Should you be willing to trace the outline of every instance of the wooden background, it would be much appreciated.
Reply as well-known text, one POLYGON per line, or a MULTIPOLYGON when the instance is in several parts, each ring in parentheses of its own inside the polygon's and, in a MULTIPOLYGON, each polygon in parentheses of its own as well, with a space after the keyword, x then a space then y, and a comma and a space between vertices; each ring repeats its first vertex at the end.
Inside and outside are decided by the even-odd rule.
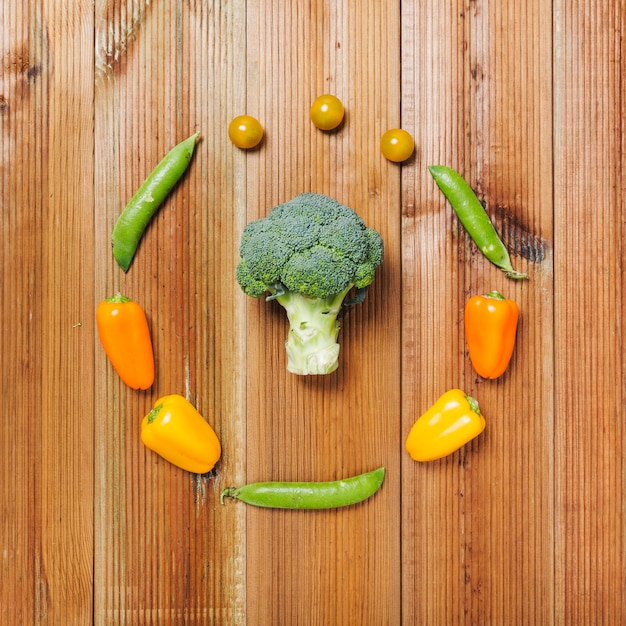
POLYGON ((330 0, 1 0, 0 5, 0 169, 2 305, 0 309, 0 471, 0 624, 474 625, 626 624, 626 464, 624 347, 626 235, 624 1, 330 0), (340 369, 328 377, 296 377, 285 372, 286 317, 278 305, 245 297, 234 280, 239 238, 244 225, 284 200, 308 190, 326 193, 351 206, 386 240, 386 258, 365 303, 343 316, 340 369), (159 396, 178 392, 191 399, 217 430, 224 454, 214 474, 194 478, 146 450, 139 441, 139 422, 159 396), (328 480, 381 466, 388 468, 383 489, 364 505, 327 512, 267 511, 217 499, 222 487, 254 480, 328 480), (110 229, 129 197, 168 148, 197 130, 203 135, 190 170, 148 228, 129 273, 117 268, 110 250, 110 229), (149 315, 157 361, 157 381, 149 392, 134 392, 121 384, 98 343, 94 321, 96 303, 119 290, 138 301, 149 315), (467 297, 494 288, 517 300, 522 310, 516 350, 509 371, 498 381, 480 381, 469 365, 461 319, 467 297), (476 396, 489 423, 483 436, 443 461, 416 465, 404 451, 404 438, 417 416, 451 386, 476 396), (459 169, 476 190, 529 281, 514 284, 476 252, 427 172, 435 162, 459 169), (318 132, 307 118, 310 102, 324 91, 339 95, 348 111, 340 132, 318 132), (240 112, 259 117, 267 133, 259 150, 241 152, 227 140, 226 124, 240 112), (402 167, 385 161, 377 145, 384 130, 401 125, 416 137, 416 156, 402 167))

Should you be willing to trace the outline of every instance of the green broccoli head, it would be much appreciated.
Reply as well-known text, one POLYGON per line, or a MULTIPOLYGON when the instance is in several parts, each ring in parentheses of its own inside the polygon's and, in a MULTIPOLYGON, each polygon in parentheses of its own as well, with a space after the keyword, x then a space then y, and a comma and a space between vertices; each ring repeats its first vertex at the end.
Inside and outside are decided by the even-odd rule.
POLYGON ((355 286, 361 296, 374 279, 376 270, 383 262, 384 248, 382 239, 376 231, 367 227, 361 218, 350 208, 322 194, 304 193, 289 201, 274 207, 266 217, 249 223, 243 231, 240 246, 240 260, 236 273, 238 283, 247 295, 257 298, 269 294, 268 299, 276 299, 286 310, 291 325, 286 345, 289 371, 300 374, 327 374, 337 369, 339 349, 337 339, 339 328, 337 317, 347 295, 355 286))
POLYGON ((271 210, 267 217, 249 223, 243 231, 240 247, 241 260, 237 269, 237 279, 244 292, 253 297, 261 297, 267 292, 274 294, 280 286, 308 297, 325 298, 339 294, 351 285, 362 289, 372 283, 376 270, 383 260, 383 243, 379 233, 366 226, 362 219, 350 208, 322 194, 303 193, 271 210))

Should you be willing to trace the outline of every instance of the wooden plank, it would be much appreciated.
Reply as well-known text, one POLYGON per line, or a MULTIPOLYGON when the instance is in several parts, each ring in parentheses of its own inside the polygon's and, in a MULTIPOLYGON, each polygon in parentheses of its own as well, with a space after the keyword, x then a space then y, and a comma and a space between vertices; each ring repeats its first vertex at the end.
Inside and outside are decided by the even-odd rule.
POLYGON ((264 216, 273 206, 305 191, 323 192, 354 208, 368 224, 381 232, 386 244, 386 259, 364 304, 345 313, 340 334, 340 370, 328 376, 301 377, 287 374, 284 344, 288 328, 285 312, 277 303, 251 299, 247 308, 248 377, 247 382, 247 480, 327 480, 351 475, 383 465, 387 467, 386 483, 375 499, 355 508, 321 512, 297 512, 251 509, 247 511, 247 614, 249 623, 286 624, 339 624, 400 623, 399 570, 399 460, 397 456, 400 351, 399 334, 399 169, 383 160, 378 147, 382 131, 399 123, 398 3, 394 2, 274 2, 247 2, 247 111, 265 124, 266 136, 262 149, 247 155, 248 219, 264 216), (337 133, 323 133, 312 126, 307 113, 315 96, 329 92, 339 96, 347 110, 346 122, 337 133))
POLYGON ((562 321, 556 328, 555 418, 557 558, 556 614, 558 623, 623 623, 626 588, 626 558, 624 542, 626 495, 624 408, 626 404, 624 341, 624 315, 626 300, 623 269, 626 259, 625 236, 624 122, 625 116, 623 44, 626 24, 625 3, 555 3, 555 74, 558 78, 555 94, 555 262, 555 318, 562 321))
POLYGON ((551 18, 549 5, 537 1, 525 6, 497 2, 403 3, 403 125, 415 133, 418 147, 416 160, 403 170, 403 362, 415 364, 402 370, 403 438, 416 418, 446 390, 457 386, 478 400, 489 425, 478 440, 440 461, 420 465, 403 455, 403 622, 436 624, 485 623, 501 624, 552 623, 554 571, 553 500, 552 330, 551 77, 551 18), (462 309, 469 296, 495 289, 519 302, 521 315, 517 346, 508 372, 496 381, 483 381, 473 372, 466 352, 462 309), (530 273, 530 281, 515 284, 479 254, 429 175, 427 165, 443 163, 460 171, 476 191, 514 254, 514 266, 530 273))
POLYGON ((1 125, 2 282, 1 343, 3 354, 0 377, 7 418, 2 421, 2 535, 3 546, 0 621, 4 623, 90 623, 92 611, 93 514, 93 326, 90 320, 93 294, 93 189, 81 181, 91 180, 93 168, 93 140, 91 39, 94 27, 88 4, 55 2, 43 7, 41 3, 4 3, 1 10, 2 52, 0 121, 1 125))
POLYGON ((244 23, 244 3, 154 3, 138 2, 98 3, 96 114, 96 301, 119 290, 144 305, 151 325, 157 368, 155 385, 146 393, 131 392, 119 381, 101 352, 97 353, 96 386, 104 416, 96 425, 96 523, 95 614, 97 623, 245 623, 245 587, 244 510, 218 505, 223 473, 234 480, 245 459, 245 368, 243 296, 233 280, 238 238, 245 215, 243 191, 237 180, 243 167, 226 136, 227 114, 241 95, 244 59, 240 45, 244 23), (176 392, 190 399, 214 427, 223 444, 223 457, 215 472, 199 478, 177 469, 144 448, 139 439, 140 421, 158 397, 176 392), (168 149, 197 130, 203 135, 188 172, 151 222, 127 275, 116 266, 110 251, 110 232, 115 220, 135 190, 168 149))
POLYGON ((11 356, 0 361, 0 389, 6 401, 7 420, 3 420, 0 429, 2 483, 0 487, 3 506, 0 531, 5 555, 2 561, 0 596, 0 617, 6 623, 34 622, 41 602, 33 603, 33 588, 25 589, 26 580, 41 580, 40 525, 35 506, 37 467, 31 459, 40 453, 40 431, 30 424, 29 415, 42 406, 40 386, 42 362, 34 356, 41 353, 42 336, 31 329, 41 327, 42 312, 38 304, 42 287, 34 269, 38 265, 42 247, 41 215, 45 200, 37 173, 46 165, 41 156, 30 159, 31 166, 21 171, 12 165, 24 160, 42 134, 41 112, 48 82, 40 78, 32 84, 28 78, 30 67, 44 67, 48 58, 48 43, 41 28, 29 28, 23 14, 25 6, 2 5, 2 64, 0 68, 1 122, 0 144, 2 240, 1 250, 2 292, 0 347, 4 355, 11 356), (21 135, 21 128, 33 129, 25 136, 21 135))
POLYGON ((59 1, 4 3, 0 7, 0 208, 1 222, 0 392, 7 418, 0 423, 0 540, 0 623, 455 624, 621 624, 626 583, 624 535, 625 367, 622 320, 626 318, 624 186, 623 3, 406 2, 304 2, 99 0, 95 3, 59 1), (387 257, 365 302, 342 316, 340 370, 327 377, 296 377, 285 372, 286 315, 278 304, 247 298, 233 280, 243 226, 283 200, 308 190, 326 193, 355 208, 385 239, 387 257), (384 487, 371 501, 350 509, 321 512, 260 511, 236 502, 218 505, 224 486, 265 478, 326 480, 377 467, 388 468, 384 487), (194 477, 170 465, 140 445, 139 422, 158 397, 175 392, 189 397, 214 426, 223 444, 223 458, 210 476, 194 477), (149 392, 134 392, 122 385, 101 351, 93 319, 97 302, 119 290, 138 300, 148 312, 157 356, 157 381, 149 392), (110 251, 110 231, 124 204, 168 148, 198 129, 203 136, 189 171, 153 220, 127 275, 116 266, 110 251), (479 380, 468 361, 462 322, 462 308, 469 295, 497 288, 518 301, 521 311, 518 343, 509 371, 498 381, 479 380), (404 439, 415 418, 452 385, 477 397, 489 423, 480 439, 443 461, 416 465, 404 452, 404 439), (435 161, 457 167, 476 189, 529 281, 513 284, 476 251, 426 170, 435 161), (323 91, 337 94, 347 107, 347 120, 338 132, 322 133, 308 120, 309 103, 323 91), (246 153, 232 146, 225 133, 230 118, 245 111, 260 118, 267 132, 261 148, 246 153), (377 145, 383 130, 400 124, 415 134, 416 156, 402 167, 384 161, 377 145))

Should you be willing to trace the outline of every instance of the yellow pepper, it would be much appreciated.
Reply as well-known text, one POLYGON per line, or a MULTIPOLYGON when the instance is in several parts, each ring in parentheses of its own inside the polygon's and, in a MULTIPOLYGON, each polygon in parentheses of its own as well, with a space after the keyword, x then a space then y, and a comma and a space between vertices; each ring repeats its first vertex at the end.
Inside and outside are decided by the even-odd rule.
POLYGON ((414 460, 424 462, 438 459, 451 454, 476 437, 485 430, 486 422, 475 399, 458 389, 452 389, 443 394, 413 425, 406 440, 406 449, 414 460))
POLYGON ((464 321, 466 337, 470 359, 474 369, 482 378, 495 379, 502 375, 508 367, 515 345, 519 311, 517 303, 504 297, 498 291, 493 291, 483 296, 473 296, 466 303, 464 314, 464 321))
POLYGON ((145 446, 176 466, 193 473, 203 474, 209 471, 215 466, 221 455, 221 446, 215 431, 190 402, 180 395, 173 394, 161 398, 155 403, 154 407, 144 418, 141 425, 141 439, 145 446))

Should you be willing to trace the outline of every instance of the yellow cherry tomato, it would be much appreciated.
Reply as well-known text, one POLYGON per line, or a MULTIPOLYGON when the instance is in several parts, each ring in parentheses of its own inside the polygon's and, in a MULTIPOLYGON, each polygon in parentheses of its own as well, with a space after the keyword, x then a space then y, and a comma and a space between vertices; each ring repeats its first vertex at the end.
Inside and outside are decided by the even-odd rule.
POLYGON ((345 111, 342 103, 335 95, 325 94, 316 98, 312 104, 310 110, 310 116, 311 120, 316 127, 322 130, 332 130, 338 127, 343 120, 345 111))
POLYGON ((407 160, 413 154, 414 148, 414 141, 412 135, 405 130, 399 128, 395 128, 387 131, 382 135, 380 143, 382 154, 389 160, 393 162, 401 162, 407 160))
POLYGON ((244 149, 248 149, 256 147, 261 142, 264 133, 263 128, 259 121, 254 117, 247 115, 240 115, 232 119, 228 127, 228 136, 235 146, 244 149))

